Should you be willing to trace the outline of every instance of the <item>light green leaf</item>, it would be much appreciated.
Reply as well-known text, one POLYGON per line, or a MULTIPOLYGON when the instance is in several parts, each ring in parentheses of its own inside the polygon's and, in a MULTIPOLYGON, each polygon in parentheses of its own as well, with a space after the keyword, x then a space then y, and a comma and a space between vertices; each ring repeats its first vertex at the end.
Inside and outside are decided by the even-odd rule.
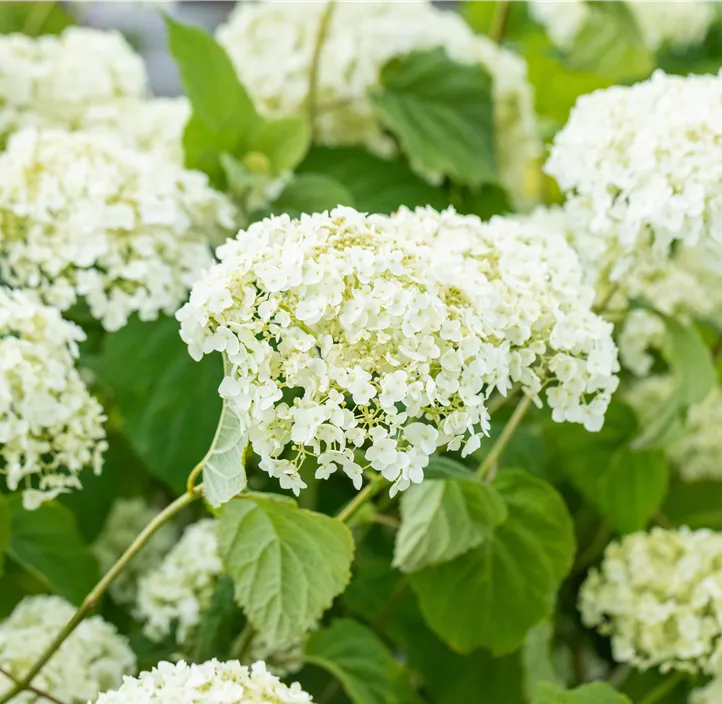
POLYGON ((330 517, 257 495, 232 500, 222 508, 219 521, 219 549, 226 571, 234 580, 237 600, 255 629, 272 645, 283 645, 301 635, 315 623, 349 581, 354 550, 353 539, 347 526, 330 517))
POLYGON ((716 385, 717 377, 714 361, 710 352, 696 328, 692 325, 683 325, 672 317, 665 317, 669 357, 671 367, 681 393, 681 403, 689 405, 702 401, 716 385))
POLYGON ((195 662, 204 662, 212 658, 226 660, 230 658, 232 644, 239 632, 241 623, 240 612, 235 602, 233 580, 227 575, 222 575, 213 594, 211 601, 204 613, 195 638, 195 662))
POLYGON ((425 479, 456 479, 477 480, 474 472, 465 465, 458 461, 444 456, 436 455, 432 455, 427 466, 424 471, 424 475, 425 479))
POLYGON ((61 505, 47 502, 34 511, 23 510, 20 496, 7 497, 11 515, 11 538, 9 554, 16 561, 45 583, 49 589, 76 604, 80 603, 96 583, 98 576, 97 564, 88 547, 83 543, 72 513, 61 505))
POLYGON ((535 626, 527 633, 521 653, 524 675, 524 687, 527 698, 531 698, 540 683, 546 682, 562 686, 561 678, 557 672, 552 659, 552 641, 554 630, 553 624, 549 621, 545 620, 535 626))
POLYGON ((414 52, 402 58, 394 59, 384 66, 381 73, 382 89, 370 95, 380 120, 396 137, 410 161, 425 170, 448 176, 460 184, 477 185, 496 181, 494 114, 491 77, 480 64, 459 64, 449 59, 442 48, 424 52, 414 52))
POLYGON ((297 217, 303 213, 312 213, 330 210, 338 205, 354 205, 352 196, 344 186, 328 176, 320 174, 302 174, 294 177, 271 207, 272 213, 287 213, 292 217, 297 217))
POLYGON ((2 576, 4 569, 4 558, 10 547, 11 529, 11 513, 9 504, 5 496, 0 493, 0 576, 2 576))
POLYGON ((329 628, 312 633, 306 645, 305 654, 306 661, 323 668, 339 680, 348 696, 354 704, 393 704, 398 702, 395 692, 402 673, 402 668, 383 643, 373 631, 350 619, 339 619, 334 621, 329 628))
POLYGON ((449 205, 449 200, 442 188, 431 185, 414 173, 403 159, 383 159, 370 153, 359 147, 347 147, 333 148, 314 146, 297 170, 301 173, 324 173, 345 186, 353 198, 354 205, 359 211, 375 213, 393 213, 402 205, 410 208, 429 205, 440 211, 449 205))
POLYGON ((543 683, 539 685, 531 704, 633 704, 626 696, 618 692, 611 686, 602 682, 596 682, 591 684, 584 685, 572 690, 565 690, 551 683, 543 683))
POLYGON ((204 495, 211 507, 218 508, 243 490, 246 485, 245 458, 248 439, 237 414, 224 403, 216 433, 203 468, 204 495))
POLYGON ((625 2, 616 0, 607 2, 587 2, 588 19, 575 38, 573 46, 569 53, 568 60, 572 67, 612 78, 617 81, 648 77, 655 65, 651 54, 646 48, 637 21, 625 2))
POLYGON ((177 322, 170 318, 163 318, 148 324, 133 318, 122 330, 106 335, 97 371, 99 377, 109 388, 113 395, 114 405, 122 420, 124 433, 133 448, 154 476, 164 480, 178 493, 184 490, 187 476, 195 464, 205 455, 213 440, 222 406, 217 390, 223 376, 220 357, 206 357, 199 362, 193 361, 179 335, 177 322))
POLYGON ((58 34, 73 24, 73 16, 63 8, 61 2, 39 2, 11 1, 0 3, 0 34, 20 33, 34 37, 47 34, 58 34))
POLYGON ((478 545, 491 534, 492 528, 505 520, 507 516, 506 506, 493 487, 469 480, 440 480, 426 479, 423 483, 411 487, 402 495, 400 505, 401 525, 397 534, 393 564, 404 572, 414 572, 431 565, 449 561, 478 545))
POLYGON ((429 626, 456 651, 469 652, 478 647, 487 647, 497 654, 512 651, 521 645, 529 629, 551 613, 558 586, 570 569, 575 549, 573 526, 564 502, 551 485, 526 473, 510 470, 499 474, 492 484, 502 497, 508 509, 508 517, 483 543, 450 562, 428 568, 411 576, 411 584, 419 599, 420 608, 429 626))
POLYGON ((267 156, 269 160, 273 174, 280 174, 286 171, 292 171, 300 163, 307 153, 311 143, 311 133, 308 121, 304 116, 291 116, 280 119, 263 121, 255 130, 250 140, 249 151, 257 151, 267 156))
POLYGON ((184 135, 186 166, 205 171, 216 185, 222 185, 223 179, 220 157, 221 153, 241 154, 245 152, 248 138, 261 122, 250 97, 238 78, 235 70, 227 54, 214 38, 201 28, 181 24, 166 16, 166 23, 170 51, 178 65, 183 86, 192 106, 192 114, 184 135))

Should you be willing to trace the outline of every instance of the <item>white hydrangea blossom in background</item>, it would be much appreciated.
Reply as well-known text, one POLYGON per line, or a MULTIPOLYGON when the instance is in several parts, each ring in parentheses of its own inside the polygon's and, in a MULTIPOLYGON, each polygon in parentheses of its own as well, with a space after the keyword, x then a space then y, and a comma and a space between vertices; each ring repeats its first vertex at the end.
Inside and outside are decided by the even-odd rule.
MULTIPOLYGON (((719 429, 722 425, 722 389, 714 387, 704 400, 690 407, 686 416, 684 425, 665 447, 665 453, 683 480, 688 481, 711 480, 722 480, 722 434, 719 429)), ((627 403, 635 410, 643 425, 652 423, 657 416, 660 407, 673 392, 675 381, 671 376, 650 376, 631 386, 625 395, 627 403)))
MULTIPOLYGON (((140 497, 133 498, 119 498, 113 503, 103 528, 92 547, 93 552, 98 561, 101 573, 105 574, 132 543, 139 534, 157 514, 157 510, 140 497)), ((137 592, 137 583, 139 578, 160 563, 165 556, 177 541, 178 533, 173 523, 165 523, 153 536, 139 553, 134 557, 111 585, 109 591, 116 603, 125 605, 134 603, 137 592)))
POLYGON ((215 519, 204 519, 189 526, 180 539, 155 569, 146 572, 139 580, 135 614, 138 619, 144 621, 144 633, 150 639, 159 641, 171 634, 173 625, 177 624, 176 639, 179 644, 186 642, 200 622, 201 616, 209 604, 222 571, 222 565, 218 550, 215 519))
POLYGON ((647 277, 666 266, 676 247, 703 247, 706 265, 722 271, 722 189, 717 173, 722 154, 722 78, 711 76, 671 76, 657 70, 650 80, 631 86, 616 86, 580 97, 566 126, 556 135, 545 170, 556 179, 568 198, 566 208, 572 228, 587 236, 578 249, 601 285, 627 285, 627 278, 642 266, 647 277))
POLYGON ((98 106, 110 104, 120 99, 143 97, 147 91, 147 80, 144 64, 120 33, 80 27, 69 27, 59 35, 45 35, 35 39, 21 34, 0 35, 0 136, 25 126, 77 128, 89 106, 98 106))
POLYGON ((312 704, 312 697, 296 683, 287 686, 269 671, 261 660, 250 667, 242 666, 237 661, 221 662, 214 659, 201 664, 194 664, 161 662, 149 672, 143 672, 136 678, 127 677, 117 691, 106 692, 98 698, 96 704, 135 704, 139 702, 165 704, 205 704, 212 702, 231 704, 312 704))
POLYGON ((308 637, 308 633, 284 646, 270 645, 258 634, 252 639, 247 658, 243 659, 243 664, 251 664, 259 660, 264 661, 269 671, 279 677, 287 677, 296 673, 301 670, 305 663, 304 650, 308 637))
MULTIPOLYGON (((715 18, 713 3, 693 0, 678 0, 673 2, 658 0, 634 0, 626 3, 639 28, 644 45, 651 51, 656 51, 666 45, 681 49, 702 42, 715 18)), ((590 14, 589 3, 581 0, 531 0, 529 5, 531 16, 544 27, 553 43, 560 48, 569 49, 589 18, 590 14)))
MULTIPOLYGON (((106 622, 99 616, 93 616, 82 621, 32 681, 32 685, 52 695, 66 704, 84 704, 95 699, 99 693, 120 685, 124 676, 136 672, 136 658, 125 637, 119 634, 114 626, 106 622)), ((45 649, 75 613, 75 607, 60 597, 43 595, 26 597, 0 625, 0 667, 16 678, 22 677, 34 664, 45 649)), ((12 700, 23 704, 33 704, 46 701, 31 691, 24 691, 12 700)), ((10 689, 14 682, 0 672, 0 695, 10 689)))
POLYGON ((46 302, 65 311, 81 297, 107 330, 120 329, 134 311, 144 320, 155 319, 161 311, 172 315, 186 297, 189 288, 200 272, 212 262, 211 241, 221 239, 233 225, 234 208, 226 198, 209 187, 205 174, 186 170, 165 159, 126 148, 108 136, 28 128, 13 135, 0 159, 0 273, 8 284, 36 289, 46 302))
POLYGON ((75 325, 64 320, 56 309, 40 304, 32 295, 0 287, 0 471, 4 474, 9 491, 22 490, 24 507, 31 510, 46 501, 81 485, 77 475, 86 467, 92 467, 96 474, 101 471, 103 450, 107 447, 103 425, 105 419, 101 405, 90 395, 75 366, 79 341, 86 339, 83 331, 75 325))
MULTIPOLYGON (((429 2, 337 3, 333 9, 318 68, 318 113, 316 128, 318 139, 328 145, 360 144, 382 156, 393 154, 395 146, 376 116, 368 93, 379 85, 380 71, 388 61, 417 50, 422 51, 443 47, 454 61, 469 64, 481 64, 493 77, 495 120, 497 132, 497 151, 502 183, 518 201, 523 201, 530 163, 542 153, 533 110, 533 93, 527 79, 525 61, 483 36, 476 35, 456 13, 439 10, 429 2)), ((227 23, 218 30, 217 37, 228 52, 241 78, 261 111, 274 117, 306 112, 311 67, 321 19, 326 10, 326 2, 262 2, 238 4, 227 23)))
POLYGON ((677 530, 654 528, 650 531, 631 534, 608 546, 599 569, 592 569, 580 591, 579 607, 584 624, 611 638, 613 659, 644 669, 658 666, 662 672, 677 670, 713 674, 722 664, 722 534, 705 529, 694 531, 684 527, 677 530))
POLYGON ((716 678, 704 687, 693 690, 689 699, 689 704, 718 704, 722 699, 722 678, 716 678))
POLYGON ((297 494, 304 485, 298 469, 308 454, 318 457, 317 478, 324 478, 341 469, 360 489, 364 469, 371 467, 393 483, 392 494, 422 480, 424 468, 439 446, 471 454, 489 431, 489 414, 484 402, 495 389, 504 394, 516 384, 537 401, 543 386, 555 420, 583 423, 591 431, 599 428, 616 383, 617 361, 611 326, 590 312, 594 291, 584 286, 577 258, 561 237, 497 218, 486 224, 475 217, 423 209, 387 216, 367 216, 349 208, 338 208, 330 213, 306 215, 295 221, 285 215, 257 222, 216 250, 220 262, 194 285, 189 302, 178 313, 182 335, 195 359, 218 350, 225 354, 230 368, 218 392, 238 415, 263 469, 297 494), (280 459, 289 444, 294 452, 280 459))

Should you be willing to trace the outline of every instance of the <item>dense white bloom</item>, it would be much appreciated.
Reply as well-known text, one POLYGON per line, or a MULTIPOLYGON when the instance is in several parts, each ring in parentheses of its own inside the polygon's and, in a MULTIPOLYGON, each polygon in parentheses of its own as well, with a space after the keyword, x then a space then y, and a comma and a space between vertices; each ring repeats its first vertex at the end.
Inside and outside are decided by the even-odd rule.
POLYGON ((476 217, 429 209, 403 210, 394 216, 367 216, 347 207, 329 213, 306 215, 295 221, 284 215, 258 222, 216 250, 220 262, 194 285, 189 303, 178 312, 182 336, 195 360, 215 351, 223 351, 230 365, 218 392, 237 413, 264 470, 297 493, 304 485, 298 470, 305 455, 317 456, 319 479, 341 469, 360 489, 363 471, 370 466, 392 482, 393 493, 423 479, 423 468, 437 447, 473 452, 490 429, 486 400, 495 389, 504 394, 516 384, 537 401, 543 386, 555 420, 584 423, 588 429, 598 429, 616 383, 616 349, 611 338, 612 326, 590 312, 593 291, 583 284, 578 260, 562 237, 498 218, 485 224, 476 217), (293 453, 281 456, 289 444, 293 453))
POLYGON ((722 192, 719 175, 722 161, 722 78, 714 76, 669 76, 658 70, 650 80, 629 87, 617 86, 580 97, 566 126, 557 134, 546 168, 567 195, 566 209, 572 227, 587 236, 578 249, 601 283, 626 285, 626 277, 642 266, 647 278, 655 271, 664 268, 677 247, 702 247, 706 265, 720 267, 722 258, 722 192))
MULTIPOLYGON (((503 185, 519 200, 523 198, 529 165, 541 153, 534 117, 532 90, 527 80, 525 60, 497 46, 486 37, 475 35, 460 16, 434 7, 428 2, 338 2, 333 9, 318 68, 318 97, 317 138, 327 144, 362 144, 375 153, 386 156, 394 151, 394 143, 377 120, 368 92, 378 86, 381 69, 389 60, 413 52, 443 47, 453 60, 463 63, 482 64, 493 78, 498 156, 503 185)), ((327 6, 326 2, 244 2, 237 5, 228 23, 220 28, 217 36, 228 52, 239 74, 261 111, 271 116, 282 116, 306 111, 312 58, 317 41, 319 24, 327 6)))
POLYGON ((212 260, 210 242, 233 225, 233 208, 225 197, 209 188, 205 174, 188 171, 165 159, 126 148, 106 135, 27 129, 12 135, 6 152, 0 156, 0 274, 9 284, 37 289, 45 301, 65 311, 82 297, 107 330, 119 329, 134 311, 144 320, 153 319, 161 312, 173 313, 185 298, 191 284, 212 260))
POLYGON ((155 702, 162 704, 206 704, 211 701, 220 704, 312 704, 312 698, 297 683, 287 686, 269 672, 262 660, 249 667, 241 666, 237 661, 221 662, 214 659, 201 664, 194 664, 161 662, 149 672, 143 672, 136 678, 126 677, 123 684, 117 691, 103 693, 97 700, 97 704, 151 704, 155 702))
POLYGON ((144 634, 154 640, 161 640, 171 633, 173 625, 177 624, 176 639, 179 644, 184 644, 198 624, 204 611, 209 604, 222 570, 216 534, 216 523, 214 519, 204 519, 189 526, 180 539, 155 569, 146 572, 139 580, 135 615, 144 622, 144 634))
POLYGON ((89 105, 98 106, 110 104, 119 99, 143 97, 146 92, 146 74, 142 60, 132 49, 120 33, 71 26, 59 35, 49 35, 33 38, 20 34, 0 35, 0 136, 24 126, 32 125, 40 127, 55 126, 73 129, 78 127, 89 105))
MULTIPOLYGON (((689 0, 666 1, 662 0, 634 0, 626 3, 639 28, 644 45, 651 51, 656 51, 665 45, 681 48, 702 42, 715 18, 713 2, 689 0)), ((570 48, 578 34, 582 30, 590 15, 590 3, 579 0, 530 0, 530 12, 532 17, 544 26, 554 44, 562 48, 570 48)))
MULTIPOLYGON (((136 658, 125 637, 119 634, 114 626, 106 622, 98 615, 84 619, 65 641, 33 680, 32 685, 56 697, 67 704, 84 703, 95 700, 99 693, 121 684, 123 677, 136 671, 136 658)), ((46 648, 75 613, 75 608, 60 596, 27 596, 0 625, 0 667, 16 678, 24 676, 46 648)), ((25 704, 46 701, 32 692, 26 691, 15 696, 13 701, 25 704)), ((14 684, 0 672, 0 696, 14 684)))
POLYGON ((614 659, 644 669, 658 666, 664 672, 674 669, 712 674, 722 663, 722 535, 705 529, 694 531, 684 527, 678 530, 654 528, 650 531, 631 534, 607 546, 600 569, 592 569, 580 591, 579 606, 584 624, 610 636, 614 659))
MULTIPOLYGON (((687 481, 710 480, 722 480, 722 434, 719 429, 722 425, 722 389, 714 387, 705 399, 689 408, 684 424, 665 447, 665 452, 683 480, 687 481)), ((625 398, 638 415, 643 425, 651 423, 655 420, 661 406, 670 396, 674 390, 675 380, 670 376, 651 376, 631 386, 625 398)))
POLYGON ((78 354, 77 343, 85 338, 83 331, 75 325, 64 320, 56 309, 42 305, 29 294, 0 287, 0 468, 11 491, 22 489, 25 508, 33 509, 43 502, 80 485, 78 474, 84 467, 92 467, 97 474, 102 468, 102 454, 106 447, 103 423, 105 419, 100 404, 90 395, 74 365, 78 354))
MULTIPOLYGON (((147 504, 143 498, 119 498, 113 503, 103 528, 92 548, 103 574, 107 572, 158 512, 155 508, 147 504)), ((127 565, 110 587, 109 591, 114 600, 119 604, 130 604, 135 602, 138 578, 158 565, 177 540, 177 531, 173 523, 165 523, 153 536, 143 548, 127 565)))

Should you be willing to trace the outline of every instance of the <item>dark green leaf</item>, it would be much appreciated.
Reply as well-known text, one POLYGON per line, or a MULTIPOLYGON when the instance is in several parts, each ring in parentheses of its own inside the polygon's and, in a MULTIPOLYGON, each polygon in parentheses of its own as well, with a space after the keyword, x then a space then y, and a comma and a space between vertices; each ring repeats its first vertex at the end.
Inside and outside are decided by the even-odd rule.
POLYGON ((493 527, 503 522, 507 516, 506 506, 494 488, 474 481, 456 479, 436 480, 426 478, 423 483, 411 487, 402 495, 400 504, 401 526, 396 536, 394 564, 405 572, 415 572, 431 565, 449 561, 478 545, 491 534, 493 527))
POLYGON ((329 148, 325 147, 313 147, 299 167, 299 173, 323 173, 333 178, 347 188, 353 199, 354 205, 359 211, 375 213, 392 213, 402 206, 413 207, 429 205, 438 210, 442 210, 449 205, 448 197, 442 189, 431 185, 414 173, 402 159, 383 159, 373 155, 358 147, 329 148))
POLYGON ((201 28, 181 24, 166 16, 166 22, 170 51, 178 65, 183 86, 192 106, 192 116, 186 128, 184 139, 187 166, 205 171, 216 184, 222 184, 223 174, 219 159, 222 153, 241 154, 246 150, 247 141, 252 132, 260 125, 261 121, 247 92, 241 83, 227 54, 214 38, 201 28))
POLYGON ((187 346, 180 340, 177 321, 169 318, 163 318, 150 324, 133 319, 122 329, 106 336, 97 374, 113 393, 115 405, 124 423, 123 430, 135 451, 155 476, 163 480, 177 492, 183 491, 188 473, 205 454, 212 442, 221 411, 221 401, 217 391, 222 378, 221 358, 207 357, 197 363, 188 356, 187 346))
POLYGON ((706 528, 717 530, 722 530, 722 483, 714 481, 693 482, 689 483, 678 479, 673 479, 667 498, 662 510, 667 519, 677 526, 686 525, 693 529, 706 528))
POLYGON ((349 581, 354 548, 352 535, 346 525, 330 517, 257 495, 232 500, 222 508, 219 521, 219 548, 226 571, 234 579, 236 596, 248 619, 270 645, 284 645, 301 635, 317 621, 349 581))
POLYGON ((195 637, 195 662, 204 662, 212 658, 223 660, 229 659, 231 655, 231 647, 240 630, 242 619, 234 598, 234 589, 233 580, 227 575, 223 575, 217 585, 210 603, 204 614, 195 637))
POLYGON ((410 161, 427 171, 441 173, 464 185, 477 185, 496 181, 494 114, 491 77, 480 64, 459 64, 449 59, 442 48, 424 52, 414 52, 404 57, 391 60, 381 71, 382 89, 372 94, 372 100, 381 121, 396 137, 410 161))
POLYGON ((575 549, 572 523, 563 500, 552 487, 545 482, 523 472, 507 471, 497 476, 493 483, 508 508, 508 519, 493 530, 492 536, 476 547, 452 561, 412 574, 411 583, 418 596, 421 609, 428 624, 449 645, 462 653, 484 645, 495 653, 509 652, 520 646, 530 628, 550 614, 558 586, 569 570, 575 549))
POLYGON ((597 682, 590 684, 584 685, 570 691, 566 691, 554 684, 544 683, 540 684, 533 699, 531 704, 632 704, 628 698, 615 690, 612 686, 602 682, 597 682))
POLYGON ((400 701, 396 694, 399 680, 402 676, 402 667, 393 657, 382 641, 369 629, 350 619, 337 619, 329 628, 312 633, 307 643, 305 652, 307 661, 325 669, 338 679, 346 693, 354 704, 396 704, 400 701))
POLYGON ((12 515, 10 553, 11 557, 47 584, 50 589, 75 604, 79 604, 96 583, 98 576, 97 564, 88 547, 83 542, 71 512, 57 503, 46 503, 33 511, 23 510, 20 496, 11 496, 8 501, 12 515))
POLYGON ((294 177, 271 207, 272 213, 287 213, 292 217, 297 217, 304 213, 320 212, 330 210, 338 205, 354 205, 352 196, 343 185, 326 175, 305 173, 294 177))
POLYGON ((557 685, 562 685, 561 678, 557 672, 553 661, 552 642, 554 630, 553 624, 549 621, 543 621, 534 627, 527 633, 521 653, 524 672, 524 687, 527 697, 531 698, 540 683, 547 682, 557 685))
POLYGON ((0 578, 4 570, 4 562, 6 553, 9 552, 11 535, 11 513, 9 504, 5 496, 0 493, 0 578))

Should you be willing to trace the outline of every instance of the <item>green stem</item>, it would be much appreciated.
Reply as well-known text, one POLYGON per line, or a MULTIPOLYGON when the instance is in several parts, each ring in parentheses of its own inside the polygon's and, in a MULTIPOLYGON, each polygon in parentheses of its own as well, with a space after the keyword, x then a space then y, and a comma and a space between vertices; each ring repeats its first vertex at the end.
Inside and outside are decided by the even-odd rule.
POLYGON ((360 491, 335 517, 342 522, 347 522, 366 502, 375 496, 385 483, 383 476, 379 474, 360 491))
POLYGON ((681 672, 676 672, 665 679, 645 696, 637 702, 640 704, 655 704, 661 700, 678 686, 682 681, 685 675, 681 672))
POLYGON ((490 38, 497 44, 501 44, 505 36, 508 25, 511 6, 511 0, 497 0, 496 6, 489 33, 490 38))
POLYGON ((329 0, 321 16, 311 63, 309 77, 308 106, 308 110, 309 124, 312 137, 315 129, 315 122, 318 110, 317 100, 320 59, 323 47, 330 24, 335 6, 337 0, 329 0))
POLYGON ((232 658, 241 662, 249 650, 255 635, 255 630, 249 620, 246 624, 243 630, 234 645, 232 651, 232 658))
POLYGON ((93 609, 104 594, 130 561, 147 543, 157 530, 184 508, 201 496, 202 485, 193 491, 185 493, 174 501, 150 521, 129 547, 104 576, 100 580, 86 597, 71 619, 46 648, 28 672, 7 692, 0 699, 0 704, 4 704, 21 692, 29 687, 33 679, 83 620, 93 609))
POLYGON ((504 450, 524 416, 531 403, 531 398, 528 396, 524 396, 515 409, 497 440, 481 464, 478 471, 478 476, 483 479, 495 464, 504 450))
MULTIPOLYGON (((26 689, 39 697, 44 698, 56 704, 64 704, 62 701, 47 692, 32 686, 28 686, 26 689)), ((0 666, 0 673, 9 679, 14 683, 17 684, 17 679, 8 671, 0 666)))

